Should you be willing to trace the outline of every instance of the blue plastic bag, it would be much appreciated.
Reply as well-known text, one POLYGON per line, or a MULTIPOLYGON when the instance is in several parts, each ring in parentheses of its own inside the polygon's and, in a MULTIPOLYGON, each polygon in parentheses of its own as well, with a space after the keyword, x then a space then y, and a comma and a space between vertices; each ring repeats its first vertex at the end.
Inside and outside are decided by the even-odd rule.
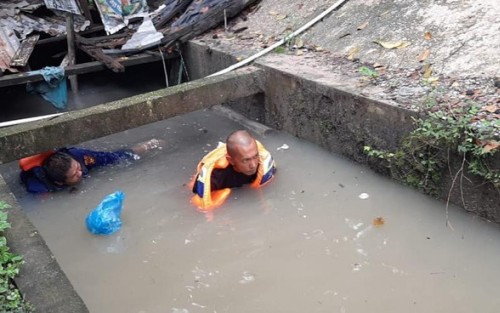
POLYGON ((123 202, 125 195, 122 191, 117 191, 108 195, 107 195, 99 205, 87 215, 86 222, 87 228, 91 233, 101 235, 108 235, 113 233, 120 229, 122 223, 120 217, 123 202))

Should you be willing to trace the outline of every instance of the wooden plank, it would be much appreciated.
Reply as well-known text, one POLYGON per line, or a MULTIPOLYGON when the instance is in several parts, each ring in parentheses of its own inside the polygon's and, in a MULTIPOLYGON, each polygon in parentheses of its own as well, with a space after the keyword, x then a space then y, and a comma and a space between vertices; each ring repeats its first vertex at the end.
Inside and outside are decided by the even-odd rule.
MULTIPOLYGON (((39 40, 37 44, 37 46, 41 46, 43 45, 61 41, 66 40, 66 35, 64 34, 65 35, 54 36, 56 37, 51 37, 39 40)), ((95 25, 94 23, 94 26, 92 26, 88 29, 79 33, 79 35, 91 34, 97 32, 102 31, 104 30, 104 26, 100 25, 95 25)))
MULTIPOLYGON (((66 23, 67 43, 68 53, 67 55, 70 67, 76 64, 75 41, 74 25, 74 21, 72 13, 68 13, 66 17, 66 23)), ((73 93, 78 93, 78 84, 77 75, 69 75, 68 78, 70 82, 70 86, 73 93)))
POLYGON ((81 8, 86 19, 90 21, 91 25, 94 23, 92 17, 88 4, 88 1, 86 0, 78 0, 81 8))
POLYGON ((27 65, 28 59, 29 59, 40 36, 38 34, 29 37, 22 41, 20 48, 18 49, 16 53, 11 60, 10 65, 10 66, 15 67, 23 67, 27 65))
POLYGON ((0 164, 8 162, 53 148, 76 144, 86 141, 137 127, 216 105, 262 93, 263 70, 255 67, 249 67, 218 76, 201 79, 175 86, 111 102, 64 114, 53 119, 12 126, 0 129, 0 164))
MULTIPOLYGON (((0 77, 0 87, 3 87, 21 84, 31 82, 42 81, 44 77, 40 74, 29 72, 6 75, 0 77)), ((72 66, 65 67, 65 75, 78 74, 84 74, 104 70, 108 68, 101 62, 97 61, 83 63, 72 66)), ((159 53, 152 53, 150 52, 129 57, 117 58, 116 60, 126 67, 128 66, 132 66, 161 60, 159 53)), ((165 59, 179 58, 177 54, 170 54, 166 55, 164 54, 165 59)))
POLYGON ((110 69, 115 72, 123 72, 125 69, 123 65, 116 60, 116 59, 104 54, 101 49, 80 44, 78 46, 80 50, 84 51, 86 53, 93 58, 101 62, 107 66, 110 69))

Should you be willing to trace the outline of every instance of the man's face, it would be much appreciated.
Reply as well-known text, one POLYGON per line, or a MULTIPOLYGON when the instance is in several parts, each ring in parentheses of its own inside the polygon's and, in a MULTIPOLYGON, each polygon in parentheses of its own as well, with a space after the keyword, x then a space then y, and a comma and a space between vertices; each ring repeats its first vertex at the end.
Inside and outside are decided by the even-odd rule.
POLYGON ((254 140, 251 145, 245 146, 238 145, 235 150, 236 150, 233 156, 228 156, 227 158, 229 162, 233 167, 235 171, 242 173, 246 175, 250 176, 255 174, 258 168, 259 162, 259 155, 257 146, 254 140))
POLYGON ((70 169, 66 172, 66 179, 65 184, 68 185, 75 185, 79 183, 82 179, 83 178, 82 173, 82 171, 80 163, 73 159, 71 163, 70 169))

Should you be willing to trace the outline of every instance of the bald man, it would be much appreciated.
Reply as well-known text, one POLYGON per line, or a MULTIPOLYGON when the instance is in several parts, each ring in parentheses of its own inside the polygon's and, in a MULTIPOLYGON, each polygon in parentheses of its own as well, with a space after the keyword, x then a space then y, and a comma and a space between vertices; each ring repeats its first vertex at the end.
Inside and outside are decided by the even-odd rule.
POLYGON ((193 201, 200 209, 210 209, 221 205, 230 193, 230 188, 239 187, 248 184, 253 187, 258 188, 269 182, 273 178, 275 171, 275 164, 271 155, 264 147, 261 143, 256 140, 245 130, 239 130, 230 134, 227 138, 226 143, 207 154, 198 165, 198 169, 193 187, 194 196, 193 201))

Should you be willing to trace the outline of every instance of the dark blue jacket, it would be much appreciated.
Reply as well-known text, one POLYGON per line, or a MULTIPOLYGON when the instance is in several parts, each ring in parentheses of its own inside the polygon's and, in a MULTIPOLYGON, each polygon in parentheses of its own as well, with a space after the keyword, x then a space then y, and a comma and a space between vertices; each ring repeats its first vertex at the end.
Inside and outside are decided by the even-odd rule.
MULTIPOLYGON (((130 150, 123 150, 111 152, 104 152, 72 147, 58 150, 59 151, 67 153, 80 163, 82 171, 82 175, 85 177, 92 168, 116 163, 122 160, 134 160, 134 153, 130 150)), ((47 176, 45 170, 42 166, 37 166, 27 171, 21 171, 20 176, 22 182, 25 186, 27 191, 33 193, 41 193, 63 189, 67 186, 55 185, 47 176)))

